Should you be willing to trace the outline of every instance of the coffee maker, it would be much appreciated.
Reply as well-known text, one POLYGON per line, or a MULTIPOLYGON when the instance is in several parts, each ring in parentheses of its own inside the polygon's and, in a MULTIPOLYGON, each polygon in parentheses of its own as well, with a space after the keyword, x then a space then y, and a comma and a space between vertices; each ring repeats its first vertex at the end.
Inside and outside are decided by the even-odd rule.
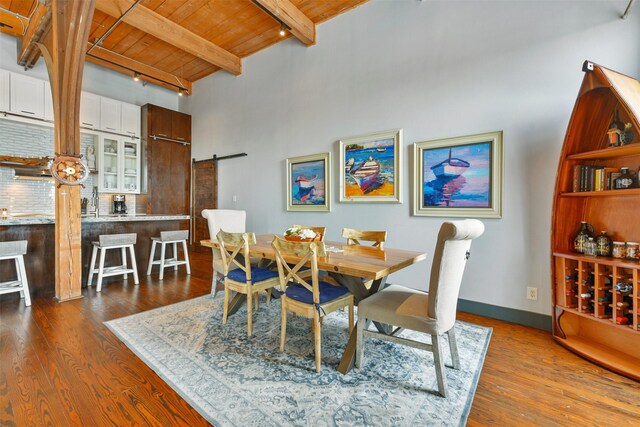
POLYGON ((113 214, 126 214, 127 212, 127 208, 125 202, 125 195, 114 195, 113 198, 113 214))

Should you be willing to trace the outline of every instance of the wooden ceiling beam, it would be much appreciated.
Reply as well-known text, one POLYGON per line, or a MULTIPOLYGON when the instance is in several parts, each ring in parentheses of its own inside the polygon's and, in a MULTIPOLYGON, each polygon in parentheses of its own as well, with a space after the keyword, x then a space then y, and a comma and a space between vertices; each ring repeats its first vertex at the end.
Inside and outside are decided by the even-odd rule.
POLYGON ((5 10, 0 9, 0 32, 12 35, 16 37, 20 37, 24 29, 28 23, 28 19, 19 15, 10 12, 5 10))
POLYGON ((42 53, 35 43, 40 42, 51 28, 51 9, 39 2, 36 2, 36 8, 29 21, 24 34, 17 36, 20 41, 17 62, 21 65, 30 68, 36 64, 42 53))
POLYGON ((251 0, 255 3, 262 9, 266 11, 282 23, 289 27, 292 34, 301 42, 308 46, 315 44, 315 24, 307 16, 288 0, 251 0))
MULTIPOLYGON (((241 71, 241 61, 239 57, 193 33, 176 23, 139 4, 128 12, 123 21, 155 37, 192 54, 235 75, 239 75, 241 71)), ((134 0, 97 0, 96 8, 101 11, 118 19, 134 4, 134 0)))
MULTIPOLYGON (((189 96, 192 92, 192 82, 170 73, 165 72, 156 68, 103 48, 96 46, 87 55, 87 60, 98 65, 106 67, 133 77, 135 72, 140 74, 140 79, 178 92, 180 88, 185 89, 189 96)), ((87 43, 87 49, 91 47, 92 43, 87 43)))

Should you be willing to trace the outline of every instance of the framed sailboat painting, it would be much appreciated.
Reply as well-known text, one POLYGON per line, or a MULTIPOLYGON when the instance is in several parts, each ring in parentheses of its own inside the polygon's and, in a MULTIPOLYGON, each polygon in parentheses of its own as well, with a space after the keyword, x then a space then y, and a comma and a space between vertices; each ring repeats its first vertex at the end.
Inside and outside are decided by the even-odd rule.
POLYGON ((287 177, 286 175, 287 207, 287 211, 330 211, 330 198, 331 154, 328 152, 319 154, 288 158, 286 161, 287 177))
POLYGON ((413 215, 420 216, 501 218, 502 214, 502 131, 452 138, 414 143, 414 188, 413 215))
POLYGON ((401 203, 401 163, 402 129, 393 130, 340 140, 340 202, 368 202, 401 203))

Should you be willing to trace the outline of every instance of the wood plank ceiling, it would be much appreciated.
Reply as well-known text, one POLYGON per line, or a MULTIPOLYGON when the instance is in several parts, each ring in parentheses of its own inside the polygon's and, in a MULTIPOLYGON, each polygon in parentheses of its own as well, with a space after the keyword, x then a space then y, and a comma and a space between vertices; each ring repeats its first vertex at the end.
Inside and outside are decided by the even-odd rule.
MULTIPOLYGON (((187 94, 191 94, 191 83, 220 70, 237 75, 242 73, 242 58, 293 36, 306 46, 315 45, 315 26, 363 3, 368 0, 97 0, 87 49, 87 60, 132 76, 137 73, 140 79, 187 94), (283 26, 286 30, 283 37, 279 33, 283 26)), ((44 5, 38 0, 0 0, 0 24, 0 31, 16 36, 23 43, 16 61, 27 67, 33 66, 38 59, 37 49, 28 51, 28 46, 47 34, 35 29, 44 29, 49 18, 44 5)))

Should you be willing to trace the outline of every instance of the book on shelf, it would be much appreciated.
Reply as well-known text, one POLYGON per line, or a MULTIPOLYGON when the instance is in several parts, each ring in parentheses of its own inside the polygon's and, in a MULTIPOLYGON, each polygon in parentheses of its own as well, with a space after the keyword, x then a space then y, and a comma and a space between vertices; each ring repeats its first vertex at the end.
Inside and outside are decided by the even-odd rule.
POLYGON ((581 192, 600 191, 613 190, 614 188, 615 179, 620 175, 620 168, 608 167, 600 165, 575 165, 573 169, 572 192, 581 192))

